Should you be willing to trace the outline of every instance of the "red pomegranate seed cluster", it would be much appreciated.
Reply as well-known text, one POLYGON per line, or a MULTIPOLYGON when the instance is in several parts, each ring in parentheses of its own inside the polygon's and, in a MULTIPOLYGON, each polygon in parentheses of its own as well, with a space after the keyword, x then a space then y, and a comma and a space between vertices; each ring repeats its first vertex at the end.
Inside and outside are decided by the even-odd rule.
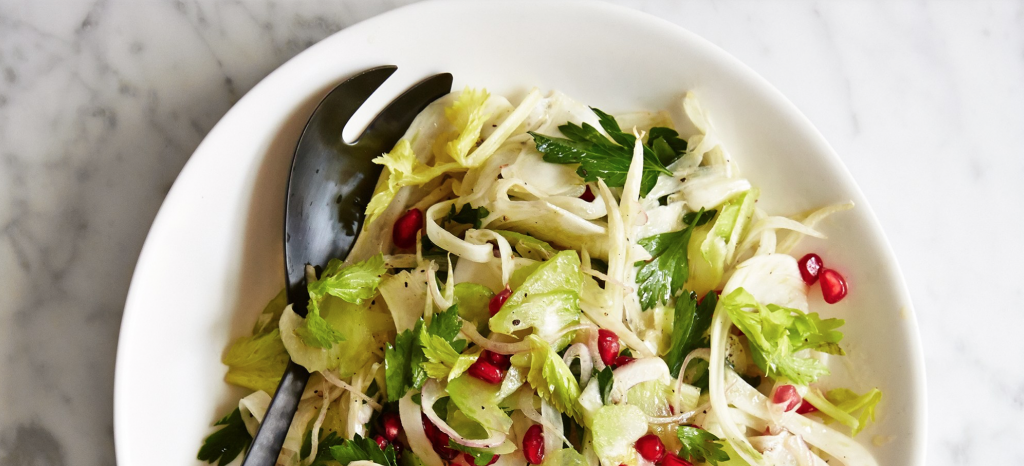
POLYGON ((459 452, 453 449, 449 445, 449 441, 450 437, 435 426, 424 413, 421 418, 423 423, 426 436, 431 443, 436 453, 442 458, 448 461, 452 461, 457 457, 459 452))
POLYGON ((634 447, 640 456, 645 460, 660 466, 694 466, 690 462, 676 454, 668 452, 662 440, 656 435, 649 434, 642 437, 635 442, 634 447))
POLYGON ((812 253, 806 255, 798 261, 798 267, 802 277, 806 284, 810 286, 819 281, 823 297, 826 303, 833 304, 843 299, 847 294, 847 284, 845 278, 839 273, 832 269, 825 268, 823 260, 816 254, 812 253))
POLYGON ((504 371, 482 357, 476 360, 469 368, 467 371, 468 374, 476 378, 492 384, 500 384, 504 376, 504 371))
POLYGON ((423 213, 418 209, 410 209, 396 220, 392 232, 393 242, 398 248, 407 249, 415 247, 417 238, 417 233, 423 228, 424 224, 423 213))
POLYGON ((481 359, 485 360, 496 367, 504 371, 509 369, 511 365, 510 359, 510 355, 500 354, 486 350, 481 353, 480 358, 481 359))
POLYGON ((619 337, 612 331, 604 329, 600 329, 598 332, 598 340, 597 344, 599 354, 603 363, 609 366, 614 366, 617 355, 618 356, 620 349, 619 337))
POLYGON ((666 450, 664 444, 658 436, 653 434, 649 434, 640 438, 636 441, 634 446, 640 456, 649 461, 655 463, 661 462, 666 457, 666 450))
POLYGON ((543 428, 539 425, 535 424, 530 427, 524 435, 522 442, 522 450, 527 461, 531 464, 539 464, 543 461, 545 454, 544 447, 543 428))

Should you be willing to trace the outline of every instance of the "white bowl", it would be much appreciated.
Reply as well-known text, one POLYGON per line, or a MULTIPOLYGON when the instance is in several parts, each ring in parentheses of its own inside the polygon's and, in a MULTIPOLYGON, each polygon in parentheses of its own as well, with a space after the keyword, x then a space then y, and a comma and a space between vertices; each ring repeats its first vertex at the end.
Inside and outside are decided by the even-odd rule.
POLYGON ((145 466, 196 464, 195 454, 213 421, 231 409, 241 393, 224 383, 220 356, 229 341, 248 332, 265 303, 283 287, 282 232, 285 187, 294 146, 308 115, 327 90, 356 71, 382 64, 398 64, 399 70, 367 105, 380 105, 414 82, 434 72, 453 72, 457 88, 469 84, 513 96, 531 87, 560 90, 581 101, 608 111, 669 108, 687 90, 695 91, 745 174, 762 189, 764 209, 786 214, 852 198, 858 208, 835 216, 823 225, 829 241, 805 241, 800 247, 818 252, 850 279, 850 295, 839 305, 825 306, 816 290, 812 296, 812 309, 847 320, 844 345, 851 356, 833 359, 831 382, 861 391, 878 385, 884 392, 877 423, 857 438, 869 446, 881 464, 924 465, 925 391, 922 354, 911 302, 892 252, 871 209, 835 152, 797 109, 761 77, 722 50, 678 26, 635 11, 596 2, 430 2, 401 8, 338 32, 295 57, 259 83, 222 118, 194 153, 169 193, 151 229, 135 271, 122 322, 115 383, 115 434, 118 465, 145 466), (878 447, 873 440, 891 440, 878 447))

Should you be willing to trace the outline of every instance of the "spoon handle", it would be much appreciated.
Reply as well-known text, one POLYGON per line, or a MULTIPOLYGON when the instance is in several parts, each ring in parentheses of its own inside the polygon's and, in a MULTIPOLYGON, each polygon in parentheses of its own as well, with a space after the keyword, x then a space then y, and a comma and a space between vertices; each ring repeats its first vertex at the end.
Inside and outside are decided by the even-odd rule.
POLYGON ((243 466, 274 466, 277 460, 310 374, 304 367, 290 361, 279 384, 275 394, 246 456, 243 462, 243 466))

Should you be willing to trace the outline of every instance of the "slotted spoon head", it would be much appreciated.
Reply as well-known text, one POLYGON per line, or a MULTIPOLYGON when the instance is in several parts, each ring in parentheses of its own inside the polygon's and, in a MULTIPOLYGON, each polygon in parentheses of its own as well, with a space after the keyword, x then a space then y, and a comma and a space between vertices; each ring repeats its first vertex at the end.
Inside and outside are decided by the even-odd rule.
POLYGON ((357 110, 398 67, 383 66, 365 71, 343 82, 328 94, 313 113, 298 143, 288 186, 285 229, 285 261, 289 299, 296 313, 305 316, 308 298, 303 280, 305 265, 325 266, 331 258, 345 259, 363 224, 365 208, 372 195, 382 167, 372 163, 372 159, 390 150, 404 133, 416 115, 431 102, 451 91, 452 76, 448 73, 435 75, 415 85, 389 104, 351 145, 343 140, 342 130, 357 110))
MULTIPOLYGON (((363 224, 365 207, 371 197, 382 168, 370 161, 392 148, 415 118, 429 103, 450 92, 453 77, 447 73, 432 76, 409 89, 381 111, 353 144, 346 143, 342 136, 344 127, 359 108, 396 70, 396 66, 383 66, 361 72, 337 86, 323 99, 308 121, 296 148, 288 188, 285 218, 285 266, 289 301, 297 314, 305 316, 308 303, 304 269, 306 265, 323 266, 332 258, 346 258, 363 224)), ((243 466, 274 466, 309 376, 305 368, 290 361, 243 462, 243 466)))

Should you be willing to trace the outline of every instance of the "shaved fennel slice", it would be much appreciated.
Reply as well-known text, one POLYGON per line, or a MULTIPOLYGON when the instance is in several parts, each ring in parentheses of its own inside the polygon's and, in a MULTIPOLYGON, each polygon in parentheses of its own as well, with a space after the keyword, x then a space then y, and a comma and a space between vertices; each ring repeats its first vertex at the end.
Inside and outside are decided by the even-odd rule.
POLYGON ((460 239, 437 224, 437 219, 447 214, 451 207, 455 205, 456 199, 435 204, 428 209, 426 215, 426 227, 428 236, 433 243, 442 248, 461 258, 475 262, 483 263, 487 262, 493 258, 492 249, 490 244, 482 245, 472 244, 464 240, 460 239))
POLYGON ((725 364, 725 351, 726 341, 731 323, 728 314, 722 306, 718 306, 715 310, 710 331, 711 337, 711 352, 709 364, 709 392, 712 409, 721 427, 723 436, 739 455, 752 466, 762 466, 762 456, 748 441, 743 430, 733 420, 729 410, 729 401, 726 395, 726 375, 728 371, 725 364))
MULTIPOLYGON (((580 385, 585 386, 592 376, 594 366, 594 362, 590 350, 586 344, 582 343, 576 343, 569 346, 563 356, 563 361, 569 367, 573 359, 580 359, 580 385)), ((590 331, 590 327, 586 330, 590 331)))
POLYGON ((786 217, 776 216, 771 216, 759 220, 752 225, 745 237, 738 250, 743 250, 752 246, 753 242, 757 241, 763 232, 783 229, 792 231, 800 234, 822 239, 826 239, 825 235, 804 224, 786 217))
POLYGON ((623 308, 627 325, 636 333, 642 332, 643 328, 642 312, 638 297, 634 293, 625 290, 633 290, 637 289, 635 280, 636 274, 633 264, 640 260, 650 259, 650 254, 637 244, 638 239, 637 234, 638 227, 648 223, 648 216, 642 209, 640 203, 640 187, 644 161, 643 156, 642 134, 635 134, 636 139, 632 158, 620 200, 619 204, 625 241, 625 260, 624 269, 621 277, 610 277, 619 280, 624 284, 623 308))
POLYGON ((426 267, 419 267, 413 271, 402 271, 383 280, 379 287, 379 291, 384 300, 391 314, 398 332, 413 329, 418 318, 422 317, 427 291, 428 276, 426 267))
POLYGON ((784 412, 774 420, 768 408, 769 400, 732 371, 726 371, 725 378, 726 389, 725 394, 727 401, 739 409, 759 418, 774 422, 792 433, 801 437, 809 444, 818 448, 846 465, 877 466, 877 462, 867 450, 852 438, 837 431, 826 425, 794 412, 784 412))
POLYGON ((259 426, 268 408, 271 401, 271 396, 262 390, 259 390, 239 400, 238 406, 244 425, 251 436, 255 436, 259 426))
POLYGON ((808 306, 807 299, 808 287, 801 277, 796 259, 786 254, 769 254, 750 258, 737 265, 734 272, 722 290, 723 297, 741 287, 748 291, 759 302, 765 304, 774 304, 785 307, 797 309, 804 312, 808 312, 808 306))
MULTIPOLYGON (((543 428, 544 447, 546 452, 554 452, 562 447, 564 438, 563 434, 564 426, 561 413, 555 409, 552 405, 542 398, 540 414, 544 421, 543 428)), ((572 446, 566 439, 565 444, 572 446)))
POLYGON ((743 178, 731 177, 725 170, 717 169, 711 169, 705 170, 706 167, 702 167, 686 178, 682 184, 677 195, 670 196, 670 201, 679 198, 687 202, 691 209, 697 209, 704 208, 708 210, 712 209, 740 194, 751 189, 751 185, 749 181, 743 178))
MULTIPOLYGON (((427 268, 427 288, 430 293, 432 299, 439 309, 445 310, 452 306, 454 299, 454 289, 455 283, 454 278, 454 274, 448 274, 447 280, 445 284, 445 290, 443 294, 440 291, 436 274, 439 266, 431 260, 427 268)), ((452 269, 450 254, 447 256, 448 264, 448 270, 452 269)))
POLYGON ((516 159, 500 171, 503 178, 516 178, 524 180, 524 185, 528 186, 542 197, 561 195, 573 198, 580 196, 585 190, 585 183, 576 173, 574 165, 547 163, 543 158, 542 154, 526 143, 516 159))
POLYGON ((499 258, 501 262, 501 269, 502 283, 509 283, 512 274, 515 269, 515 265, 511 246, 507 239, 491 230, 477 230, 469 229, 465 235, 466 241, 475 244, 485 244, 490 245, 489 241, 495 241, 499 249, 499 258))
POLYGON ((402 425, 404 431, 410 447, 413 451, 426 466, 444 466, 445 464, 438 454, 434 451, 433 447, 425 432, 421 414, 421 408, 411 399, 415 392, 410 390, 404 397, 399 400, 399 412, 402 425))
POLYGON ((508 189, 517 181, 513 180, 499 180, 493 205, 495 214, 493 220, 489 219, 488 228, 509 230, 530 235, 565 249, 577 249, 585 247, 596 257, 607 257, 608 250, 607 229, 603 224, 586 220, 563 209, 543 201, 512 201, 508 195, 508 189))
POLYGON ((671 381, 670 372, 664 360, 659 357, 646 357, 637 359, 630 363, 617 368, 613 372, 613 387, 611 393, 611 399, 614 403, 618 403, 626 399, 628 390, 638 384, 653 380, 657 380, 669 385, 671 381))
MULTIPOLYGON (((808 215, 801 223, 808 228, 813 230, 817 223, 835 213, 852 209, 856 206, 851 200, 844 203, 831 204, 816 210, 808 215)), ((788 253, 796 246, 806 233, 795 230, 789 233, 777 248, 778 252, 784 253, 788 253)))
POLYGON ((481 164, 497 150, 500 146, 523 122, 537 103, 541 98, 539 91, 535 89, 528 94, 514 111, 473 151, 467 157, 466 167, 475 167, 481 164))
MULTIPOLYGON (((525 179, 534 180, 534 175, 530 173, 521 173, 511 172, 508 167, 500 173, 508 188, 505 192, 508 196, 513 196, 526 201, 541 201, 563 209, 586 220, 593 220, 601 218, 607 215, 606 206, 599 194, 595 194, 595 199, 589 202, 579 198, 582 193, 582 185, 579 193, 573 192, 555 195, 549 194, 537 188, 537 183, 527 183, 525 179)), ((547 165, 559 167, 566 167, 571 165, 553 164, 542 162, 547 165)), ((573 177, 579 178, 573 171, 573 177)))

